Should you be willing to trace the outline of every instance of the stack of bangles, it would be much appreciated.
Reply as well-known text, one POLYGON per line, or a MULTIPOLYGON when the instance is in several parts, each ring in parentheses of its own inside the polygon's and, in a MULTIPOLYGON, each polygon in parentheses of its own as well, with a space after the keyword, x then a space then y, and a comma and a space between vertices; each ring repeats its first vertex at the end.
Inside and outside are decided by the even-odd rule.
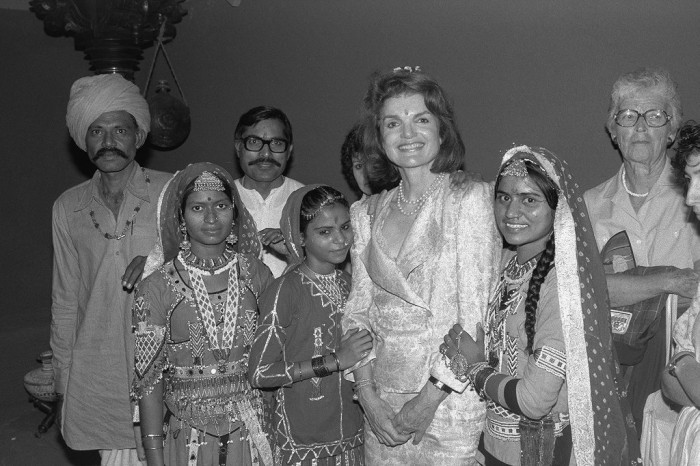
POLYGON ((468 366, 468 369, 465 375, 471 384, 473 388, 482 400, 488 399, 485 389, 488 381, 491 377, 497 374, 497 371, 493 368, 489 366, 487 362, 477 362, 468 366))
POLYGON ((353 400, 359 400, 359 393, 361 389, 371 386, 373 388, 377 387, 374 379, 369 378, 367 379, 363 379, 358 381, 353 384, 353 400))
POLYGON ((164 435, 162 434, 147 434, 141 436, 144 450, 162 450, 164 447, 164 439, 163 441, 164 435), (147 445, 147 440, 151 440, 150 445, 147 445))

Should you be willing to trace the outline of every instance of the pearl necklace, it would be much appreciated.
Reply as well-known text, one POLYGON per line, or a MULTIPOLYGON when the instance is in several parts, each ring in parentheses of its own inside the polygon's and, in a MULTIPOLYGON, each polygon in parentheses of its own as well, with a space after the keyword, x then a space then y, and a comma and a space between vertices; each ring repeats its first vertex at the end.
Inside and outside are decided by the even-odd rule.
POLYGON ((641 198, 641 197, 645 197, 649 195, 649 192, 643 193, 636 193, 631 191, 628 187, 626 181, 626 170, 624 166, 623 165, 622 172, 622 183, 625 190, 630 196, 641 198))
POLYGON ((404 191, 404 183, 403 179, 399 184, 397 205, 399 210, 403 215, 410 216, 417 214, 422 208, 425 203, 439 187, 446 175, 445 173, 441 173, 424 194, 419 199, 412 201, 405 198, 404 191), (402 202, 409 205, 416 206, 410 213, 402 207, 402 202))

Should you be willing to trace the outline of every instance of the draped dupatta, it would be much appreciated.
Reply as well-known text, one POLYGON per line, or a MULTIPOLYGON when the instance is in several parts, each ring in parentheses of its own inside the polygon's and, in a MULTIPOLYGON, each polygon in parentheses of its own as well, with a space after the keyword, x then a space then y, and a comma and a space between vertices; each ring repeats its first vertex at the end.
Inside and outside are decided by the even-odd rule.
POLYGON ((515 157, 529 160, 540 166, 559 188, 559 199, 554 218, 554 232, 556 247, 555 260, 560 311, 567 356, 567 381, 574 454, 578 465, 616 465, 633 463, 637 458, 638 448, 636 434, 627 420, 629 409, 626 398, 618 389, 622 386, 621 375, 613 350, 608 297, 604 270, 580 188, 573 178, 565 161, 543 148, 520 146, 511 149, 504 155, 501 168, 515 157))
POLYGON ((157 214, 158 236, 156 245, 149 255, 144 269, 143 278, 148 276, 166 262, 175 258, 179 250, 179 244, 183 239, 183 235, 179 228, 180 224, 179 212, 184 191, 188 185, 205 171, 219 175, 230 186, 237 214, 231 231, 239 238, 236 247, 238 253, 247 253, 259 257, 262 247, 257 232, 257 228, 252 216, 243 204, 230 174, 223 168, 207 161, 188 165, 185 169, 176 172, 163 188, 159 197, 157 214))

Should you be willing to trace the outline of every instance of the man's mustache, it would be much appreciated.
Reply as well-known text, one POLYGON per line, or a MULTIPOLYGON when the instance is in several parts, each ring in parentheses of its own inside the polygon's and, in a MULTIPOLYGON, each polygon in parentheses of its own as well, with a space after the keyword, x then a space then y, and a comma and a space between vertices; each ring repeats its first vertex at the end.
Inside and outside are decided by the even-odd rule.
POLYGON ((253 166, 258 164, 267 163, 272 164, 278 167, 281 167, 281 163, 280 163, 274 159, 269 157, 265 157, 261 158, 258 158, 248 163, 249 166, 253 166))
POLYGON ((108 153, 112 153, 117 155, 125 159, 129 158, 128 157, 126 153, 120 149, 119 148, 111 147, 105 147, 98 150, 93 158, 93 160, 97 160, 102 157, 106 155, 108 153))

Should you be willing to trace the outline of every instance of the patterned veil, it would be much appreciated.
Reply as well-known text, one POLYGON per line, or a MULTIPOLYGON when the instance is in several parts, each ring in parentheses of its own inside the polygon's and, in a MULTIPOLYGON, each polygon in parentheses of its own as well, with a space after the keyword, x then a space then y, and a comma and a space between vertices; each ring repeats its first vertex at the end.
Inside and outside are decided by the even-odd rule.
POLYGON ((302 262, 305 258, 300 229, 300 218, 301 206, 304 196, 311 191, 324 185, 318 184, 313 184, 304 186, 294 191, 289 197, 283 209, 280 222, 280 227, 288 249, 290 253, 289 261, 288 270, 302 262))
POLYGON ((602 263, 579 185, 573 180, 566 162, 544 148, 520 146, 511 149, 504 155, 500 169, 514 158, 528 159, 540 166, 559 188, 559 200, 554 217, 554 233, 556 241, 555 264, 557 270, 560 311, 567 356, 567 372, 568 398, 574 452, 578 465, 606 465, 635 464, 639 451, 626 397, 620 394, 621 375, 613 350, 607 287, 602 263))
POLYGON ((149 255, 144 269, 143 278, 148 276, 166 262, 175 258, 179 250, 179 245, 183 238, 179 228, 180 223, 179 213, 183 192, 190 183, 205 171, 211 172, 226 180, 231 188, 234 204, 237 212, 232 231, 238 237, 237 252, 242 253, 249 253, 259 257, 261 250, 261 245, 257 233, 257 228, 253 218, 243 204, 230 174, 223 168, 215 164, 207 162, 201 162, 188 165, 185 169, 179 171, 166 183, 159 197, 157 214, 158 234, 157 244, 149 255))

